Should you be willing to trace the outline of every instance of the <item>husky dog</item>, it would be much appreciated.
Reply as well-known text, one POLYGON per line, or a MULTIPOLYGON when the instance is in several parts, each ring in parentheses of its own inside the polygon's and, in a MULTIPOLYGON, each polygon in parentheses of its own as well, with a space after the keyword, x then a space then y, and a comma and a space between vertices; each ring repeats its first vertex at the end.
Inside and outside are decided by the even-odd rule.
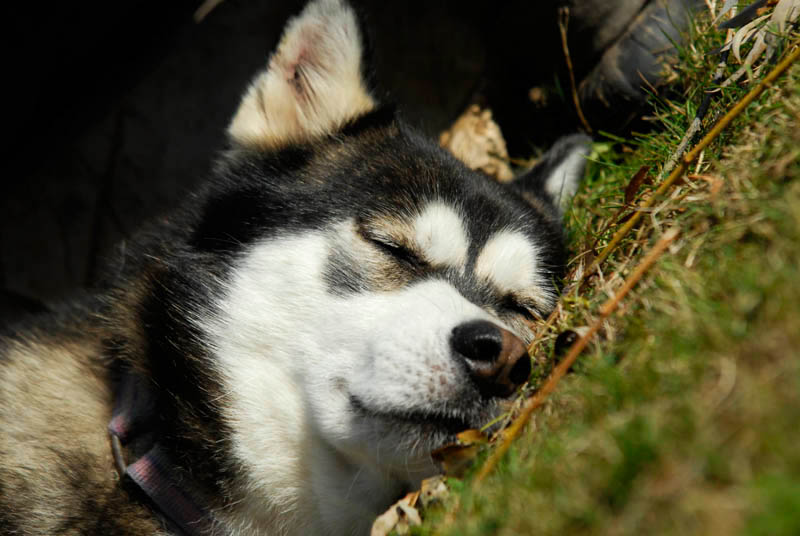
POLYGON ((505 185, 469 169, 403 123, 392 108, 380 102, 367 74, 362 32, 352 9, 342 0, 316 0, 289 22, 266 70, 253 81, 229 127, 230 144, 209 181, 173 216, 142 231, 106 290, 18 327, 0 342, 0 534, 91 534, 104 535, 223 534, 240 535, 365 534, 376 515, 437 470, 429 452, 451 440, 458 431, 483 425, 503 411, 504 403, 529 376, 531 364, 526 352, 533 322, 553 309, 564 262, 560 211, 579 184, 589 144, 581 135, 560 140, 531 172, 505 185))

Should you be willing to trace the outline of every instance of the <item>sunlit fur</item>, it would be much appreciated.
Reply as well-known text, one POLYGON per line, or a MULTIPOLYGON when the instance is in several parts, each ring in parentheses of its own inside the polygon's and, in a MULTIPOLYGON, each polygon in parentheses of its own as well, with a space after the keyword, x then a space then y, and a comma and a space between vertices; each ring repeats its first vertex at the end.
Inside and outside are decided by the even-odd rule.
MULTIPOLYGON (((229 129, 230 141, 208 181, 170 216, 141 230, 126 247, 107 286, 94 295, 56 308, 53 314, 23 322, 0 340, 0 527, 9 534, 165 535, 158 513, 118 481, 106 432, 120 378, 136 378, 156 403, 150 438, 170 455, 183 485, 204 491, 219 534, 254 535, 367 534, 375 516, 438 469, 429 454, 464 428, 479 427, 496 417, 507 401, 480 389, 451 341, 455 328, 482 319, 531 340, 530 322, 553 308, 564 266, 561 212, 582 174, 588 139, 577 135, 560 141, 532 171, 505 185, 469 169, 397 118, 393 108, 377 101, 366 81, 361 29, 352 9, 341 0, 316 0, 288 24, 277 51, 247 91, 229 129)), ((130 460, 151 446, 145 441, 124 446, 130 460)))

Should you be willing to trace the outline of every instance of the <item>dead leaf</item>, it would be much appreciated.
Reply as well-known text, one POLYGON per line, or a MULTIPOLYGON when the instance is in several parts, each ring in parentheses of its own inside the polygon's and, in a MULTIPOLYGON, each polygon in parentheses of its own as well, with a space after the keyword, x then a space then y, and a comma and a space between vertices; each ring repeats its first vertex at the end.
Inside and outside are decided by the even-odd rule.
POLYGON ((443 446, 435 450, 431 454, 433 459, 441 465, 445 475, 458 477, 462 475, 472 462, 480 449, 480 446, 487 443, 488 439, 485 434, 478 430, 466 430, 457 434, 457 440, 455 443, 443 446))
POLYGON ((383 514, 378 517, 374 522, 371 529, 370 536, 386 536, 393 530, 402 535, 409 533, 411 526, 419 526, 422 522, 419 513, 415 507, 416 503, 421 493, 417 491, 407 494, 405 497, 394 504, 383 514))
POLYGON ((508 182, 514 177, 508 162, 508 154, 506 144, 499 126, 492 118, 491 110, 486 109, 482 110, 476 105, 471 105, 456 121, 449 129, 441 134, 439 140, 441 146, 446 149, 470 168, 476 170, 480 170, 501 182, 508 182))
POLYGON ((625 204, 629 205, 633 202, 642 184, 647 180, 650 167, 648 166, 642 166, 632 178, 625 189, 625 204))
POLYGON ((778 34, 782 34, 785 32, 788 25, 795 22, 800 16, 800 1, 796 0, 781 0, 775 7, 770 21, 777 27, 778 34))
POLYGON ((459 443, 464 445, 475 444, 484 444, 488 442, 488 438, 482 431, 475 429, 469 429, 461 432, 457 434, 456 438, 459 443))
POLYGON ((439 502, 443 502, 449 494, 449 490, 446 484, 446 477, 442 475, 436 475, 438 476, 423 480, 421 484, 420 495, 420 500, 424 508, 428 508, 432 504, 439 502))

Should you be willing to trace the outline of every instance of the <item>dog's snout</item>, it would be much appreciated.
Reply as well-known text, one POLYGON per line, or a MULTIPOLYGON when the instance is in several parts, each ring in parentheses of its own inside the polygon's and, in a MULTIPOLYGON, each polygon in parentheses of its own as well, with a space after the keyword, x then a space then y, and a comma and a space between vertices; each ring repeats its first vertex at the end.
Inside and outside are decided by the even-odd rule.
POLYGON ((451 346, 457 356, 465 361, 470 375, 483 395, 489 397, 508 397, 523 383, 529 378, 531 365, 526 348, 522 341, 510 332, 490 322, 482 320, 475 320, 455 326, 451 335, 451 346))

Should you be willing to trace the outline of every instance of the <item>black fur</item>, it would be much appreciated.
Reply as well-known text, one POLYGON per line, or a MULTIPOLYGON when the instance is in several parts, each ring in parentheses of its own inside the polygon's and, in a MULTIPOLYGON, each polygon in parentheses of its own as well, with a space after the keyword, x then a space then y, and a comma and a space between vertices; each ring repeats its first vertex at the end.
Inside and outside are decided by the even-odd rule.
MULTIPOLYGON (((232 477, 219 450, 226 436, 223 423, 207 394, 217 389, 217 380, 208 374, 202 337, 187 319, 187 315, 213 313, 211 304, 215 298, 214 277, 226 279, 234 259, 250 247, 279 231, 283 233, 318 229, 331 222, 355 216, 363 220, 396 216, 399 209, 413 214, 432 198, 461 207, 472 239, 469 266, 491 233, 506 227, 531 235, 546 260, 546 279, 555 282, 563 275, 564 251, 560 222, 549 211, 544 212, 527 202, 522 193, 537 195, 550 207, 551 201, 531 177, 508 187, 470 170, 432 142, 409 130, 396 116, 394 110, 381 108, 356 120, 339 131, 305 146, 268 153, 235 150, 225 155, 208 187, 170 223, 172 244, 160 240, 159 264, 148 296, 139 307, 139 319, 146 330, 146 365, 163 395, 163 430, 193 473, 209 489, 221 491, 218 484, 232 477)), ((451 282, 467 299, 501 316, 519 314, 514 305, 483 282, 477 281, 469 269, 464 275, 423 267, 414 274, 415 279, 442 278, 451 282)), ((368 281, 358 275, 357 260, 344 253, 330 258, 327 277, 332 291, 348 293, 369 290, 368 281)), ((540 171, 558 162, 549 159, 540 171)), ((132 255, 141 260, 140 251, 132 255)))
MULTIPOLYGON (((405 251, 383 248, 388 272, 381 277, 405 284, 436 278, 450 282, 468 300, 503 318, 520 315, 519 306, 473 274, 472 266, 484 243, 498 230, 514 230, 531 236, 544 260, 539 277, 555 284, 564 272, 564 245, 558 209, 543 189, 541 177, 569 152, 557 150, 529 175, 509 185, 501 185, 482 174, 470 170, 438 146, 405 125, 391 106, 380 106, 325 136, 279 149, 257 150, 234 145, 224 154, 206 185, 168 218, 142 231, 126 250, 98 297, 63 313, 58 310, 26 333, 58 349, 70 342, 82 343, 72 375, 99 371, 112 390, 122 374, 135 374, 149 387, 158 409, 151 422, 150 437, 168 450, 178 475, 200 485, 221 509, 244 493, 229 441, 231 433, 218 407, 225 403, 222 379, 211 364, 212 345, 194 320, 215 317, 217 304, 239 260, 258 242, 280 234, 300 233, 325 228, 330 224, 350 220, 367 227, 377 221, 415 216, 432 200, 459 207, 471 239, 466 271, 430 267, 405 251)), ((152 534, 153 517, 140 506, 139 498, 117 483, 106 445, 101 445, 100 453, 84 458, 67 449, 55 451, 64 487, 64 513, 57 531, 87 534, 152 534)), ((330 292, 343 294, 375 290, 377 284, 345 247, 330 256, 325 274, 330 292)), ((5 509, 14 504, 0 489, 0 525, 5 533, 25 532, 30 522, 5 509)), ((6 468, 0 459, 0 477, 13 479, 18 489, 27 485, 18 468, 6 468)), ((443 422, 454 432, 465 423, 442 416, 443 422)), ((414 414, 401 417, 423 422, 424 416, 414 414)), ((93 431, 94 423, 80 423, 93 431)))

